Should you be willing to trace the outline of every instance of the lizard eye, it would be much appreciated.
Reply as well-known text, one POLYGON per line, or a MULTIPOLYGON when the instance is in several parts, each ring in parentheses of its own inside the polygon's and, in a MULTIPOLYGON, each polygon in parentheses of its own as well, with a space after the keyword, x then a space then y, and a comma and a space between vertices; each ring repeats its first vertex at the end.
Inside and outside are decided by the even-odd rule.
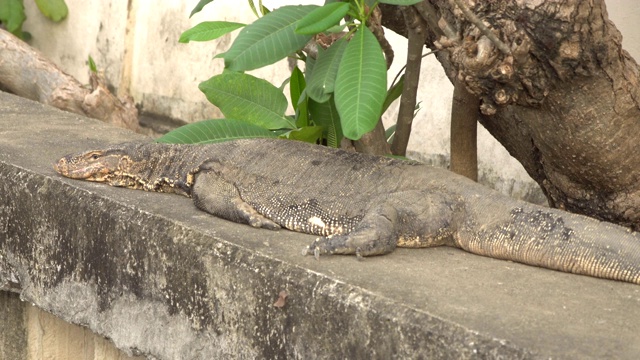
POLYGON ((92 154, 90 158, 93 160, 97 160, 99 158, 98 154, 92 154))

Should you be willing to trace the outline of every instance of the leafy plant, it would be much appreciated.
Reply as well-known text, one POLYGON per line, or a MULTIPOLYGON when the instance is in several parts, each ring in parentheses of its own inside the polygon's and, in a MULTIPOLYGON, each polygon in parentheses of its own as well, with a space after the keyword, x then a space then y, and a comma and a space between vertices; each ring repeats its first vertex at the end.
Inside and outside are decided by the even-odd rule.
MULTIPOLYGON (((217 133, 218 127, 212 127, 210 121, 188 125, 194 142, 217 141, 221 138, 232 138, 246 130, 248 124, 266 131, 258 133, 252 132, 247 136, 277 136, 311 142, 321 142, 333 147, 338 147, 343 137, 356 140, 375 127, 384 111, 402 92, 402 80, 387 91, 386 62, 379 41, 366 25, 377 3, 369 4, 364 0, 329 1, 323 6, 310 5, 284 6, 271 11, 258 2, 259 14, 253 0, 248 3, 258 19, 248 25, 218 21, 204 22, 184 32, 180 38, 180 42, 212 40, 235 30, 242 29, 229 49, 215 57, 224 59, 226 71, 201 83, 199 88, 211 103, 217 106, 228 120, 212 120, 223 123, 227 129, 242 127, 242 131, 217 133), (285 114, 288 102, 281 88, 243 72, 272 64, 289 56, 294 56, 304 63, 304 73, 295 66, 288 81, 290 90, 289 97, 294 114, 285 114), (318 45, 317 55, 310 56, 305 47, 315 36, 320 34, 338 39, 325 49, 318 45)), ((383 0, 379 2, 400 5, 412 5, 421 0, 383 0)), ((213 0, 201 0, 193 10, 191 16, 200 11, 213 0)), ((189 141, 187 132, 181 128, 174 131, 181 134, 181 141, 189 141)), ((168 141, 174 138, 174 134, 169 133, 159 141, 168 141)))
MULTIPOLYGON (((22 25, 26 19, 26 16, 24 10, 23 0, 0 0, 0 21, 8 31, 22 39, 28 38, 29 34, 22 31, 22 25)), ((66 18, 68 14, 68 9, 64 0, 34 0, 40 12, 48 18, 55 22, 59 22, 66 18)))
POLYGON ((247 138, 254 138, 277 137, 275 133, 269 131, 261 127, 253 125, 245 121, 241 121, 232 119, 222 119, 216 120, 214 119, 186 125, 168 133, 155 141, 163 143, 194 144, 214 143, 231 140, 247 138), (211 138, 210 134, 217 134, 211 138))

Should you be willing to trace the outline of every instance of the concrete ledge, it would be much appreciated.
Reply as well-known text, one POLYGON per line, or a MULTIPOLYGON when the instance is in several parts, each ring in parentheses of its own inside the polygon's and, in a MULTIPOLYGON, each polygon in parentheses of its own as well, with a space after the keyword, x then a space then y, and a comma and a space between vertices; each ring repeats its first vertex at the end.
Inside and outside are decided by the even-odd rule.
POLYGON ((162 359, 261 358, 549 358, 636 358, 640 352, 640 286, 567 274, 472 255, 451 248, 400 250, 388 256, 357 261, 351 257, 327 257, 318 261, 300 255, 300 249, 314 237, 283 231, 274 232, 226 222, 195 210, 189 198, 121 189, 62 178, 53 172, 51 165, 62 154, 108 143, 135 139, 139 136, 0 92, 0 287, 19 283, 21 298, 67 321, 89 327, 92 331, 110 338, 127 353, 148 355, 162 359), (289 292, 284 308, 273 306, 282 290, 289 292))

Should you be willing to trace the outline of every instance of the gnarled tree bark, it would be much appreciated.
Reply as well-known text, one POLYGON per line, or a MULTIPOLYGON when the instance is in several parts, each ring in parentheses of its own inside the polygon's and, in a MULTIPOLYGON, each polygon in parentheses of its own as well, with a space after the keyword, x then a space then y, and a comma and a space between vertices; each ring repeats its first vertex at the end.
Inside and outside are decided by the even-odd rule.
MULTIPOLYGON (((481 122, 489 131, 525 168, 535 181, 539 183, 552 206, 602 219, 640 230, 640 90, 638 80, 639 66, 621 46, 621 34, 608 18, 604 1, 556 0, 462 1, 509 50, 506 54, 467 18, 453 2, 432 0, 417 5, 430 11, 419 11, 429 25, 430 36, 425 44, 431 48, 442 47, 437 56, 450 80, 460 80, 470 92, 481 99, 481 122), (442 37, 446 29, 455 29, 457 37, 442 37)), ((406 27, 398 10, 390 6, 383 6, 383 25, 401 34, 406 34, 406 27)))

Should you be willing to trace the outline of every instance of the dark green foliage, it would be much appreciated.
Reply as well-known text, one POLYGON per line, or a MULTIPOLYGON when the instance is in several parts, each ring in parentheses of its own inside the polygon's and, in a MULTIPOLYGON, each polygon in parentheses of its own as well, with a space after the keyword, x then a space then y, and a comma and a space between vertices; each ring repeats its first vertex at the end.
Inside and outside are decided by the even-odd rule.
MULTIPOLYGON (((352 0, 348 2, 327 1, 324 6, 284 6, 270 11, 261 4, 249 0, 249 6, 259 19, 248 25, 218 21, 201 23, 183 33, 179 42, 212 40, 239 28, 243 27, 229 49, 224 53, 214 56, 225 60, 225 71, 200 84, 199 88, 211 103, 217 106, 227 118, 240 120, 227 123, 228 127, 243 126, 235 133, 242 133, 247 123, 264 129, 272 135, 276 132, 282 137, 338 147, 344 137, 355 140, 375 127, 383 112, 402 90, 401 83, 386 92, 386 63, 378 41, 365 24, 371 13, 364 0, 352 0), (265 81, 244 73, 276 62, 293 55, 304 64, 304 72, 295 66, 288 81, 290 106, 295 113, 287 115, 288 102, 281 89, 265 81), (301 51, 314 35, 322 33, 340 32, 346 28, 349 32, 326 49, 318 48, 317 61, 301 51)), ((199 2, 190 15, 195 14, 212 0, 199 2)), ((197 130, 212 131, 217 129, 203 126, 197 130)), ((216 134, 210 134, 215 140, 221 137, 216 134)))

